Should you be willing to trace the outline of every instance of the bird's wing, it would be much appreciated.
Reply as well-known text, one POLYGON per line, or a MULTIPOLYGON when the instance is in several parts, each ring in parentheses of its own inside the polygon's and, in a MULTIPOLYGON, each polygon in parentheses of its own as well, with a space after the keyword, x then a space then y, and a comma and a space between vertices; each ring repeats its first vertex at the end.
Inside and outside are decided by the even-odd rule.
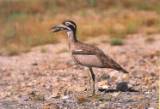
POLYGON ((95 67, 105 67, 98 55, 99 52, 103 52, 101 51, 97 51, 101 49, 99 49, 90 45, 83 44, 82 46, 82 44, 80 45, 74 49, 72 51, 72 55, 74 59, 77 63, 79 63, 83 65, 95 67))
POLYGON ((123 67, 119 66, 121 65, 119 64, 110 57, 106 55, 102 54, 99 54, 99 56, 101 60, 106 66, 106 67, 120 71, 125 72, 123 73, 128 73, 128 71, 126 71, 123 67))
POLYGON ((103 53, 103 51, 98 48, 91 45, 86 44, 82 43, 84 44, 78 44, 80 45, 76 46, 76 49, 72 50, 72 53, 75 54, 85 54, 88 55, 86 54, 91 55, 97 55, 97 53, 103 53))
MULTIPOLYGON (((92 54, 92 58, 93 56, 95 61, 96 59, 98 64, 98 61, 101 65, 100 66, 105 68, 109 68, 124 72, 124 73, 128 73, 128 71, 127 71, 122 67, 115 61, 110 57, 106 55, 105 54, 103 51, 96 47, 86 44, 81 44, 81 45, 76 48, 77 49, 72 50, 72 54, 74 55, 90 55, 90 58, 92 54)), ((89 56, 88 58, 85 59, 88 60, 89 60, 89 56)), ((88 56, 84 56, 86 57, 88 56)))

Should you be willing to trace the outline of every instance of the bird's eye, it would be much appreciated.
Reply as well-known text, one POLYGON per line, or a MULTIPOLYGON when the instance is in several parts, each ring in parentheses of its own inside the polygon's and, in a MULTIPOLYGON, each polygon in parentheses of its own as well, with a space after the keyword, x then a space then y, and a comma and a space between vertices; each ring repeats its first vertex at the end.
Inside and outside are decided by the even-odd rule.
POLYGON ((65 22, 65 25, 67 26, 71 25, 67 22, 65 22))

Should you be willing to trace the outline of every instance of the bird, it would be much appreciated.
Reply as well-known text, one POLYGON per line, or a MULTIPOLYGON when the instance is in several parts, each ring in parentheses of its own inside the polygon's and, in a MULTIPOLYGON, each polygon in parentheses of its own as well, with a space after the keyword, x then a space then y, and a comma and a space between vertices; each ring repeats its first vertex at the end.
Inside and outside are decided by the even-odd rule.
POLYGON ((122 67, 114 60, 109 56, 105 54, 102 50, 95 46, 88 44, 82 42, 77 39, 77 27, 76 23, 72 20, 66 20, 61 23, 51 27, 51 31, 54 32, 65 31, 67 34, 69 41, 69 52, 71 52, 71 55, 72 59, 76 64, 87 67, 89 69, 90 75, 90 80, 92 80, 92 94, 94 97, 95 93, 95 74, 93 70, 93 68, 108 68, 112 69, 128 74, 129 72, 122 67))

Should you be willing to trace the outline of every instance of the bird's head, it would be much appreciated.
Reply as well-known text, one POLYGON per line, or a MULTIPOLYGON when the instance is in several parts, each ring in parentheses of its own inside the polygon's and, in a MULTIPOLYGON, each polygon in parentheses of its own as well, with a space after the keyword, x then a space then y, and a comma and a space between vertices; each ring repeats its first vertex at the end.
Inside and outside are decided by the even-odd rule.
POLYGON ((74 34, 76 31, 76 29, 77 27, 75 22, 70 20, 66 20, 61 23, 63 24, 59 24, 52 27, 51 30, 53 32, 65 31, 69 32, 67 31, 72 31, 74 34))

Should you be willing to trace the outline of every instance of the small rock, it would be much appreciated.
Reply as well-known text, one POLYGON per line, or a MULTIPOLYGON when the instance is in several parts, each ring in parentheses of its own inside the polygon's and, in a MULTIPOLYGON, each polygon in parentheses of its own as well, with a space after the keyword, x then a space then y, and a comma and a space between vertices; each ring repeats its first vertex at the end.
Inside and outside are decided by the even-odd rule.
POLYGON ((45 100, 44 96, 45 95, 40 92, 34 91, 33 91, 30 93, 29 94, 31 100, 40 101, 44 101, 45 100))
POLYGON ((83 103, 88 101, 89 100, 85 97, 83 96, 79 96, 77 97, 78 103, 83 103))
POLYGON ((112 94, 112 96, 117 97, 120 93, 121 92, 116 92, 112 94))
POLYGON ((120 91, 124 91, 122 92, 128 91, 128 86, 127 82, 121 82, 117 84, 116 89, 120 91))
POLYGON ((68 99, 70 97, 66 95, 67 96, 63 96, 62 99, 68 99))
POLYGON ((99 82, 98 83, 98 88, 103 89, 108 89, 109 88, 109 84, 108 81, 104 81, 106 80, 99 82))
POLYGON ((154 109, 156 108, 150 107, 147 109, 154 109))
POLYGON ((48 99, 55 98, 59 98, 60 97, 60 93, 59 90, 55 90, 51 93, 53 94, 49 96, 48 99))
POLYGON ((33 66, 37 66, 39 64, 37 62, 33 62, 32 64, 33 66))
POLYGON ((148 91, 146 92, 144 93, 146 94, 150 94, 152 92, 148 91))

